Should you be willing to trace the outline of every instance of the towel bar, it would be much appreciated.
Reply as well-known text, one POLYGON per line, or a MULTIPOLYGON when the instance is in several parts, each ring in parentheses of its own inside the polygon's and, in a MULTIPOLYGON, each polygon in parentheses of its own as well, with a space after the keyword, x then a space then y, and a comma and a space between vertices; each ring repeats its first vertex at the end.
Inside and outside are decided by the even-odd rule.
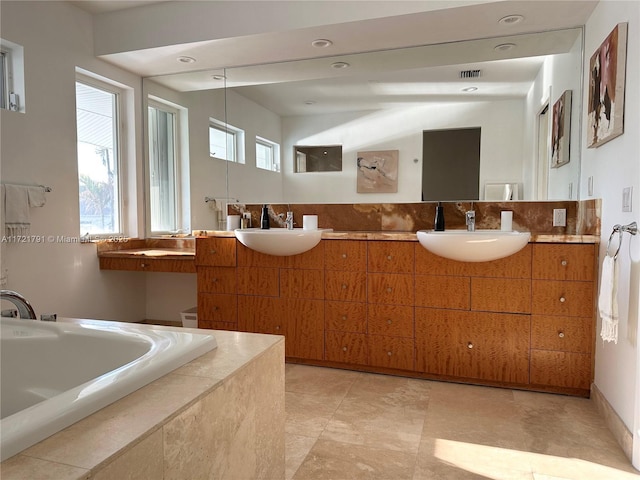
POLYGON ((613 230, 609 238, 607 246, 606 253, 608 256, 610 250, 611 242, 615 233, 618 233, 618 237, 619 241, 618 246, 613 256, 614 260, 616 260, 620 250, 622 243, 623 232, 624 233, 626 232, 632 235, 637 235, 638 231, 637 223, 635 221, 627 225, 622 225, 618 224, 614 225, 613 230))

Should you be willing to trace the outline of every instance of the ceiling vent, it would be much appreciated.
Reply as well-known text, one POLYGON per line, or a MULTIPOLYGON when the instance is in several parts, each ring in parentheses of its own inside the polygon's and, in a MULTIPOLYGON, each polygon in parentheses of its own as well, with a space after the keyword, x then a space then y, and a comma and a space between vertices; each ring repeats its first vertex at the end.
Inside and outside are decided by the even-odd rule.
POLYGON ((479 70, 466 70, 460 71, 459 77, 463 79, 474 78, 479 78, 481 74, 481 70, 477 69, 479 70))

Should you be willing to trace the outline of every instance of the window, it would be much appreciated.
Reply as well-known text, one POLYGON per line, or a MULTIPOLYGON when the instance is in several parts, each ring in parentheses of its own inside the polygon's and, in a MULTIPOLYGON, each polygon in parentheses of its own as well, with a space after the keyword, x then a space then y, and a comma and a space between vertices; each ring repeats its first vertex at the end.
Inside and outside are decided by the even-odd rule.
POLYGON ((152 232, 165 232, 176 231, 180 229, 178 188, 179 168, 177 142, 177 124, 179 115, 177 110, 168 105, 150 101, 148 109, 149 139, 149 169, 151 228, 152 232))
POLYGON ((237 163, 244 163, 244 133, 242 130, 214 119, 210 119, 209 130, 209 151, 211 157, 237 163))
POLYGON ((21 112, 25 113, 24 63, 23 52, 23 47, 0 38, 0 108, 13 111, 21 112))
POLYGON ((279 145, 266 139, 260 137, 256 137, 256 167, 259 168, 276 172, 280 172, 280 164, 279 145))
POLYGON ((121 233, 120 168, 118 121, 120 94, 117 88, 94 79, 83 78, 76 82, 77 150, 79 182, 80 234, 108 234, 121 233))
POLYGON ((8 107, 9 90, 8 86, 9 82, 8 63, 8 54, 4 51, 0 51, 0 89, 1 93, 0 100, 0 108, 7 109, 8 107))

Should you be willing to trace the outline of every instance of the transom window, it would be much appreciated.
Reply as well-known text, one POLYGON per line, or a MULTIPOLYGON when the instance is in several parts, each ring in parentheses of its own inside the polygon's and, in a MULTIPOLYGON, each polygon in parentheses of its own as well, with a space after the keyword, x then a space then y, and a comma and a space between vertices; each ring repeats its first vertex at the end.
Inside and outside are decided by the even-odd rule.
POLYGON ((261 137, 256 137, 256 167, 259 168, 275 172, 280 172, 280 149, 278 144, 261 137))
POLYGON ((210 157, 237 163, 244 163, 244 131, 240 129, 215 119, 210 119, 209 128, 209 149, 210 157))

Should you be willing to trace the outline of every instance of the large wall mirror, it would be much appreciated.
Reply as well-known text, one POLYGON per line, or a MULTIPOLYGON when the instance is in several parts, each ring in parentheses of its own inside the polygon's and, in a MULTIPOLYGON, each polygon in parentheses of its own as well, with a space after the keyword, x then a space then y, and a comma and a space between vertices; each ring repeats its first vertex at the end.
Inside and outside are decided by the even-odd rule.
POLYGON ((579 188, 582 79, 582 28, 561 30, 280 63, 145 78, 145 93, 183 107, 188 114, 188 146, 191 229, 213 228, 207 197, 251 203, 421 202, 424 158, 422 141, 424 132, 445 129, 481 129, 478 199, 484 199, 486 185, 515 184, 521 200, 575 200, 579 188), (395 193, 357 193, 357 159, 360 152, 398 151, 397 189, 395 193), (564 132, 570 145, 569 161, 558 168, 548 168, 553 105, 568 90, 573 94, 570 132, 564 132), (342 146, 342 170, 296 174, 295 145, 315 146, 334 145, 342 146), (222 122, 229 126, 228 132, 242 132, 242 158, 238 163, 226 161, 210 156, 208 134, 211 122, 222 122), (279 155, 278 168, 265 168, 265 155, 279 155))

